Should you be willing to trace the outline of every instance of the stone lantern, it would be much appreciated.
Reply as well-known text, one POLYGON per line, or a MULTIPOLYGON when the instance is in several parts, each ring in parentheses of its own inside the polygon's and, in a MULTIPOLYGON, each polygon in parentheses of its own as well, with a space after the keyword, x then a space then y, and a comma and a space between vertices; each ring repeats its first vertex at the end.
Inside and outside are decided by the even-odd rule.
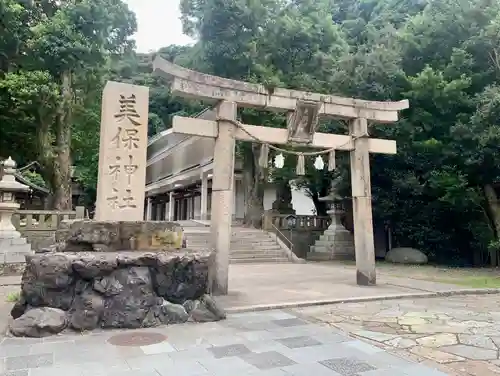
POLYGON ((15 212, 21 206, 16 202, 15 197, 16 192, 24 192, 29 191, 29 187, 16 181, 15 174, 16 163, 10 157, 3 162, 3 176, 0 182, 0 262, 7 263, 25 262, 24 256, 31 253, 31 247, 16 229, 12 222, 12 217, 15 212))
POLYGON ((353 235, 342 225, 341 218, 344 213, 344 209, 342 203, 342 197, 337 192, 337 181, 333 180, 331 190, 329 196, 320 198, 318 200, 329 203, 330 208, 327 212, 331 218, 331 222, 328 228, 320 237, 311 248, 311 252, 306 258, 319 261, 325 260, 346 259, 354 259, 354 242, 353 235))

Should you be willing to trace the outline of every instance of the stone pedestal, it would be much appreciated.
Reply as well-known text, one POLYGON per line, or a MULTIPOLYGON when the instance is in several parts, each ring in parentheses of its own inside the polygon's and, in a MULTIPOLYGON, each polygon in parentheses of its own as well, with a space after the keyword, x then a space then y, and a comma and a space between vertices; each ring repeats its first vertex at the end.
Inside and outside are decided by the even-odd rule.
POLYGON ((210 295, 214 269, 215 254, 212 249, 192 250, 182 248, 182 229, 177 223, 141 221, 136 222, 88 221, 64 221, 56 235, 58 243, 32 256, 27 257, 26 268, 22 278, 20 298, 11 311, 13 320, 10 325, 10 332, 17 336, 41 337, 58 333, 67 328, 78 331, 85 331, 100 328, 143 328, 175 323, 217 321, 225 318, 225 312, 210 295))
POLYGON ((332 202, 331 209, 326 212, 331 216, 331 223, 327 230, 323 233, 313 246, 310 247, 310 251, 307 255, 307 260, 317 261, 336 260, 355 260, 354 236, 341 224, 341 217, 344 212, 340 203, 341 199, 333 192, 331 196, 319 199, 322 201, 328 201, 332 202))
POLYGON ((0 238, 0 264, 23 263, 25 262, 25 256, 33 253, 30 245, 25 238, 9 238, 11 239, 0 238))

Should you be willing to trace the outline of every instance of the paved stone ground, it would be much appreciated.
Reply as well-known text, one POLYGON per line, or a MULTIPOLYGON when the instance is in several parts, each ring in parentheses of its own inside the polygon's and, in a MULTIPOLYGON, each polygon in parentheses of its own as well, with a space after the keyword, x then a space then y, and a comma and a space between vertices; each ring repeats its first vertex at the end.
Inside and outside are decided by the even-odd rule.
POLYGON ((439 298, 433 298, 409 300, 392 300, 342 304, 318 307, 309 307, 295 310, 299 315, 326 323, 383 348, 393 350, 405 357, 411 357, 435 365, 447 374, 460 375, 500 376, 499 350, 500 346, 500 295, 476 295, 439 298))
POLYGON ((117 331, 97 333, 86 335, 64 335, 41 339, 4 338, 0 345, 0 375, 7 376, 168 376, 173 374, 180 376, 297 376, 305 375, 326 376, 442 376, 446 374, 420 364, 414 363, 391 354, 384 350, 348 336, 337 329, 304 320, 284 311, 266 311, 268 312, 233 314, 225 321, 217 323, 174 325, 169 327, 131 331, 117 331), (163 342, 146 344, 149 339, 163 342))
MULTIPOLYGON (((242 310, 249 307, 262 306, 272 306, 278 308, 299 303, 306 304, 321 301, 333 301, 354 298, 390 297, 412 294, 432 293, 462 289, 465 287, 446 283, 418 280, 412 278, 420 269, 397 267, 389 268, 385 267, 378 270, 377 286, 358 286, 355 279, 356 269, 354 265, 346 265, 338 263, 278 264, 268 263, 264 264, 241 264, 231 265, 229 271, 229 295, 216 298, 226 309, 242 310), (406 277, 396 276, 397 273, 406 277)), ((0 277, 0 299, 3 290, 16 291, 16 285, 20 283, 20 276, 0 277)), ((0 301, 0 325, 3 325, 4 311, 0 301)), ((423 268, 428 274, 435 275, 436 271, 423 268)))
MULTIPOLYGON (((231 265, 229 271, 229 294, 225 296, 220 296, 216 298, 227 310, 245 310, 250 307, 271 306, 278 308, 299 303, 306 304, 355 298, 391 297, 412 294, 431 293, 463 289, 463 287, 444 283, 425 281, 393 276, 393 272, 386 273, 382 270, 378 273, 376 286, 365 287, 357 285, 355 280, 356 270, 354 265, 326 263, 288 264, 241 264, 231 265)), ((5 296, 14 291, 19 291, 20 276, 3 277, 0 280, 0 331, 6 326, 11 304, 5 304, 5 296)))
POLYGON ((239 308, 258 305, 292 304, 299 302, 310 302, 341 299, 380 296, 396 296, 404 294, 408 294, 456 290, 464 287, 449 284, 419 280, 403 277, 394 277, 392 273, 384 273, 382 269, 378 274, 376 286, 365 287, 356 285, 356 270, 354 265, 327 263, 285 264, 241 264, 231 265, 229 271, 229 295, 217 298, 226 308, 239 308))

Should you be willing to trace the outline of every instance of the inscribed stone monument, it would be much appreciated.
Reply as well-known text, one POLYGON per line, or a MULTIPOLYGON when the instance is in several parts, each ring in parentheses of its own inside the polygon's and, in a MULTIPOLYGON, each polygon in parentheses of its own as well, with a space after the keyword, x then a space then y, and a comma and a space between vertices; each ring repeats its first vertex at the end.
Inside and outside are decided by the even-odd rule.
POLYGON ((106 85, 103 94, 101 120, 99 162, 96 211, 95 219, 99 221, 142 221, 144 214, 144 192, 146 168, 149 87, 147 87, 109 81, 106 85))

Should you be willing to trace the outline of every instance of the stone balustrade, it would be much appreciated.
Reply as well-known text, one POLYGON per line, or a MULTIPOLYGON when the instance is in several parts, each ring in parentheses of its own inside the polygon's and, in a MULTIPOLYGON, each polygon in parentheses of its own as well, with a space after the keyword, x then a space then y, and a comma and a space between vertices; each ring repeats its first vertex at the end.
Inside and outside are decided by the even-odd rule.
POLYGON ((40 210, 17 210, 12 217, 12 223, 16 228, 28 241, 31 245, 32 249, 36 250, 48 243, 53 242, 55 233, 63 221, 74 219, 84 219, 85 215, 85 207, 77 207, 72 211, 40 210))
MULTIPOLYGON (((296 219, 297 219, 295 228, 294 226, 294 231, 322 231, 328 228, 331 222, 331 218, 327 216, 303 215, 295 215, 296 219)), ((267 231, 273 231, 273 225, 279 230, 288 230, 287 217, 288 219, 289 215, 269 212, 265 212, 263 220, 263 229, 267 231)))

